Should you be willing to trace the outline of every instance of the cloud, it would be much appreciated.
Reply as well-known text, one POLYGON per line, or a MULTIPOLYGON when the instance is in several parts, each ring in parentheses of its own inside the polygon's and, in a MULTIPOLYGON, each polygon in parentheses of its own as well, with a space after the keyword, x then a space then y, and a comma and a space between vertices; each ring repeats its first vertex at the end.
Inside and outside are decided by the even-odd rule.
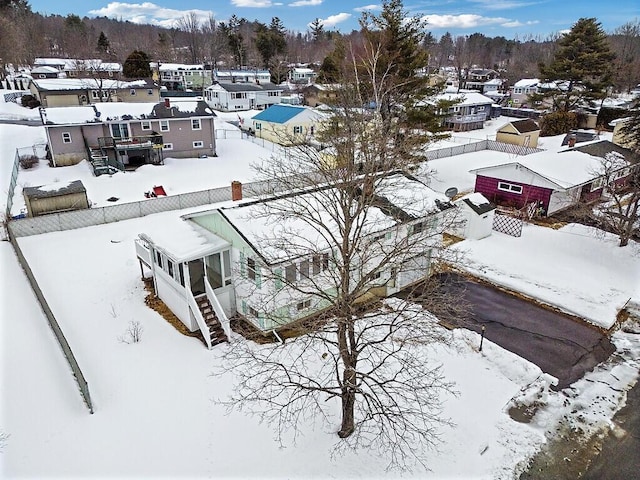
POLYGON ((515 0, 469 0, 472 2, 481 4, 484 9, 491 10, 503 10, 519 8, 538 4, 543 2, 537 1, 533 1, 527 0, 523 1, 515 0))
POLYGON ((372 5, 368 5, 354 8, 354 11, 360 12, 371 11, 381 11, 383 6, 375 4, 370 4, 372 5))
POLYGON ((494 25, 502 25, 513 21, 502 17, 485 17, 473 14, 462 14, 458 15, 426 15, 422 17, 431 28, 473 28, 481 26, 494 25))
POLYGON ((312 6, 322 5, 323 1, 324 0, 299 0, 293 2, 288 5, 291 7, 312 6))
POLYGON ((534 25, 539 23, 539 21, 529 21, 525 22, 515 21, 510 21, 502 24, 500 25, 503 27, 509 28, 516 27, 520 27, 530 25, 534 25))
POLYGON ((231 0, 231 2, 234 6, 242 8, 266 8, 274 6, 280 3, 275 3, 270 0, 231 0))
POLYGON ((213 15, 213 11, 208 11, 195 9, 187 10, 179 10, 161 7, 151 2, 133 3, 111 2, 105 7, 87 12, 93 15, 120 19, 134 23, 141 24, 151 24, 169 28, 175 26, 175 23, 187 14, 192 12, 196 14, 201 21, 206 21, 209 17, 213 15))
POLYGON ((320 22, 324 28, 330 28, 334 27, 338 24, 347 21, 352 15, 348 13, 340 13, 338 14, 329 16, 325 19, 321 19, 320 22))

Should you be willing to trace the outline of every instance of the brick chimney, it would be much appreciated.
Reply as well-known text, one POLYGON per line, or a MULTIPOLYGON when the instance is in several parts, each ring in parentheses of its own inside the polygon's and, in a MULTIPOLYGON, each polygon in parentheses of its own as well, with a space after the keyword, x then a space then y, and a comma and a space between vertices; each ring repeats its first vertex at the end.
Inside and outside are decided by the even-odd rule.
POLYGON ((568 144, 569 148, 573 148, 575 145, 577 140, 576 135, 572 134, 571 134, 568 139, 568 144))
POLYGON ((232 181, 231 186, 231 193, 232 201, 237 201, 242 200, 243 196, 242 187, 242 183, 238 181, 232 181))
POLYGON ((165 98, 164 101, 164 105, 166 108, 170 108, 170 100, 169 98, 165 98))

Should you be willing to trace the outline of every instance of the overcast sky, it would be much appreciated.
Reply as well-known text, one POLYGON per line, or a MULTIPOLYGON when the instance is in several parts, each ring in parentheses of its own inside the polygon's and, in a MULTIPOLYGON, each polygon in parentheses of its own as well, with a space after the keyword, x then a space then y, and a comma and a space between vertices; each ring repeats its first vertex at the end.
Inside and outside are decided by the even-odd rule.
MULTIPOLYGON (((627 22, 640 19, 640 0, 615 0, 615 2, 598 0, 404 0, 405 9, 413 15, 420 14, 426 18, 434 36, 439 37, 448 30, 454 36, 478 32, 490 36, 524 39, 531 35, 544 38, 551 34, 567 30, 581 17, 596 17, 608 33, 627 22)), ((358 20, 364 10, 379 11, 381 3, 354 0, 158 0, 147 2, 110 2, 106 0, 29 0, 32 10, 45 14, 57 14, 65 16, 72 13, 81 17, 105 16, 138 23, 148 23, 172 27, 179 18, 192 11, 204 19, 212 16, 219 21, 227 21, 232 14, 251 20, 257 20, 268 24, 273 17, 279 17, 287 29, 302 32, 308 31, 308 24, 318 17, 323 23, 326 30, 336 30, 346 33, 358 28, 358 20)))

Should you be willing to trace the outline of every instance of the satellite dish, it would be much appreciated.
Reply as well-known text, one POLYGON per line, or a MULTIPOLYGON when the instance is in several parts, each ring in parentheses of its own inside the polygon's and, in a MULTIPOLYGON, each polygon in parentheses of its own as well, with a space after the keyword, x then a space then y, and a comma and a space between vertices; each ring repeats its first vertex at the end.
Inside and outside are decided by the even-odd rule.
POLYGON ((458 189, 455 187, 450 187, 444 193, 450 200, 458 194, 458 189))

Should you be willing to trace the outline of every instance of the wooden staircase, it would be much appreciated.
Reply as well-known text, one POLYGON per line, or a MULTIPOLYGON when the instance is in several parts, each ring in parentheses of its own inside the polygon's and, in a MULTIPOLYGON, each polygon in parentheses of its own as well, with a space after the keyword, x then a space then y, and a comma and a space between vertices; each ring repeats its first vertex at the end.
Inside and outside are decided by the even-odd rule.
POLYGON ((228 341, 228 339, 217 316, 206 295, 202 295, 196 298, 196 302, 201 313, 209 330, 209 333, 212 346, 228 341))

